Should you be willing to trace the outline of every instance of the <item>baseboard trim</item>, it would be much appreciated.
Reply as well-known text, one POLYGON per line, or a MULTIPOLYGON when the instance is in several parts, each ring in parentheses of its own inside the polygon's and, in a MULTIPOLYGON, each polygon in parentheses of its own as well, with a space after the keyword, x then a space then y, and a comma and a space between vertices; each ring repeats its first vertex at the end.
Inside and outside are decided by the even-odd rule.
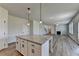
POLYGON ((79 45, 79 43, 77 43, 69 34, 68 37, 72 40, 78 45, 79 45))
POLYGON ((10 43, 7 44, 10 45, 17 43, 15 42, 12 42, 10 43))

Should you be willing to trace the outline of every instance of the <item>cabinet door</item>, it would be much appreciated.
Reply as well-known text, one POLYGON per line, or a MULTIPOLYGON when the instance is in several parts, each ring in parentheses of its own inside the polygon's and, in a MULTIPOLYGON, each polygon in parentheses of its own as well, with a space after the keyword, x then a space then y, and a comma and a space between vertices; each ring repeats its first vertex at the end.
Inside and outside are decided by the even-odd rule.
POLYGON ((2 32, 4 43, 4 48, 7 48, 8 46, 8 42, 7 41, 8 35, 7 37, 8 33, 8 29, 6 28, 8 28, 7 24, 7 20, 3 19, 2 24, 3 24, 2 27, 2 32))
POLYGON ((8 44, 5 37, 7 37, 8 33, 8 11, 3 8, 0 7, 0 41, 1 45, 0 43, 0 49, 7 48, 8 46, 8 44))
POLYGON ((2 39, 0 39, 0 50, 4 48, 4 40, 2 39))
POLYGON ((30 42, 28 42, 28 56, 40 56, 41 54, 41 46, 37 44, 30 42))
POLYGON ((27 56, 27 41, 25 40, 21 40, 21 52, 22 54, 27 56))
POLYGON ((35 49, 34 56, 41 56, 41 50, 39 50, 35 48, 34 51, 35 49))
MULTIPOLYGON (((7 38, 5 37, 1 39, 2 41, 3 48, 8 48, 8 45, 7 38)), ((0 42, 1 42, 1 41, 0 40, 0 42)))
POLYGON ((29 41, 28 43, 28 56, 33 56, 35 51, 33 47, 31 46, 33 46, 29 41))
POLYGON ((21 42, 22 41, 18 38, 17 37, 16 44, 16 50, 20 52, 21 46, 20 48, 21 42))
POLYGON ((8 44, 7 39, 6 37, 4 40, 4 48, 8 48, 8 44))
POLYGON ((8 46, 7 38, 8 36, 7 37, 8 33, 8 23, 7 19, 8 21, 8 17, 7 13, 5 14, 6 13, 2 14, 0 18, 1 19, 0 23, 1 21, 0 26, 1 24, 0 31, 1 35, 0 36, 3 38, 1 39, 3 43, 2 42, 3 48, 7 48, 8 46))
POLYGON ((4 22, 4 37, 7 37, 8 33, 8 24, 7 20, 2 21, 4 22))

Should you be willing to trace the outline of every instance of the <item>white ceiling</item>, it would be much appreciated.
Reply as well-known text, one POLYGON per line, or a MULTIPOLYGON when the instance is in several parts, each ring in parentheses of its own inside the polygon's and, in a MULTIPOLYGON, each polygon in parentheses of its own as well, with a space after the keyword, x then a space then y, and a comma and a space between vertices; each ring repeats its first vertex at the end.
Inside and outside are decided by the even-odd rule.
MULTIPOLYGON (((78 11, 79 5, 78 3, 64 3, 66 4, 62 3, 42 3, 42 19, 45 23, 50 24, 57 24, 55 23, 60 24, 66 24, 70 21, 73 16, 73 14, 74 16, 77 11, 78 11)), ((38 3, 9 3, 1 4, 0 2, 0 6, 4 7, 5 8, 10 12, 8 13, 19 17, 26 18, 27 18, 27 9, 28 7, 31 8, 31 19, 36 20, 40 20, 40 16, 39 18, 40 14, 40 4, 38 3)))

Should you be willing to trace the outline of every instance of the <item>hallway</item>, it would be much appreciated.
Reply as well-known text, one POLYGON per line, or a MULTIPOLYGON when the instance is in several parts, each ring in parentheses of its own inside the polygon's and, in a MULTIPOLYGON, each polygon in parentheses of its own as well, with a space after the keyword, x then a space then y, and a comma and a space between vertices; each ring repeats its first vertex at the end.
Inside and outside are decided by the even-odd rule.
POLYGON ((63 36, 65 35, 61 36, 57 36, 56 41, 56 42, 53 48, 53 52, 52 55, 55 56, 78 56, 79 54, 79 47, 72 39, 67 36, 63 36))

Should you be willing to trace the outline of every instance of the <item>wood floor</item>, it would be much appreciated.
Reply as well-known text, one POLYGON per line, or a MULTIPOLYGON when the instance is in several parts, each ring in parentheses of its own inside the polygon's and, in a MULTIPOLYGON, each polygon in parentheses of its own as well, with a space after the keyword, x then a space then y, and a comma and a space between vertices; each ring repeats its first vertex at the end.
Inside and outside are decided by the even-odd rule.
MULTIPOLYGON (((79 46, 72 40, 67 36, 56 36, 55 35, 54 40, 53 44, 54 42, 52 49, 52 53, 50 53, 50 56, 79 56, 79 46)), ((16 50, 16 44, 14 43, 15 44, 10 44, 9 47, 0 51, 0 56, 23 56, 18 52, 16 50)))
POLYGON ((53 51, 51 55, 54 56, 79 56, 79 46, 72 40, 67 36, 58 36, 60 37, 56 37, 55 41, 56 40, 54 47, 52 49, 53 51))
POLYGON ((13 43, 9 45, 9 47, 0 51, 0 56, 23 56, 18 52, 16 50, 16 43, 13 43))

